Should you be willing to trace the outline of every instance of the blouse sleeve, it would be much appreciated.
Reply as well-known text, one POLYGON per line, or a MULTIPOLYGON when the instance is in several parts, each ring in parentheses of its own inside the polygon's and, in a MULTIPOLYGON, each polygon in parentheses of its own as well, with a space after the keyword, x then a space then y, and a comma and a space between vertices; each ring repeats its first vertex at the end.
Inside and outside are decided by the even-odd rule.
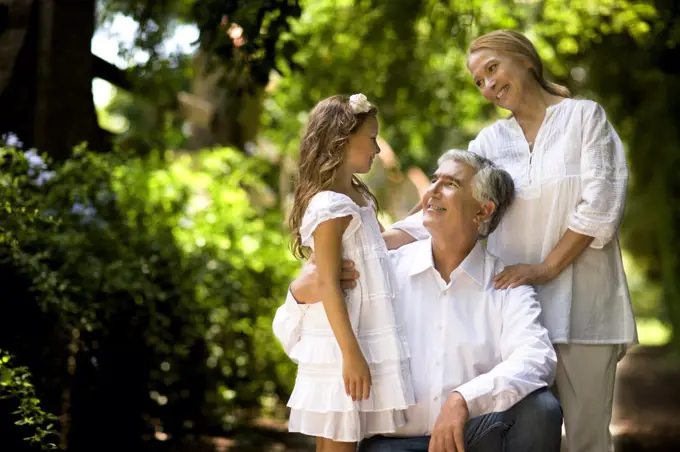
POLYGON ((423 240, 428 239, 430 235, 426 228, 423 225, 423 213, 422 210, 420 211, 392 224, 389 229, 396 229, 404 231, 416 240, 423 240))
POLYGON ((604 109, 593 101, 591 107, 584 109, 583 116, 582 148, 581 155, 581 173, 582 189, 581 200, 576 207, 568 226, 571 230, 594 238, 591 248, 602 248, 616 235, 625 207, 628 172, 624 148, 618 135, 607 119, 604 109))
POLYGON ((349 216, 353 217, 343 235, 343 238, 347 238, 357 231, 361 224, 361 218, 359 207, 347 196, 337 193, 329 191, 325 191, 316 194, 310 201, 302 220, 300 230, 301 239, 302 245, 311 247, 313 242, 313 233, 318 226, 324 222, 335 218, 339 218, 349 216))
POLYGON ((474 153, 483 157, 486 157, 483 151, 483 147, 481 143, 482 138, 481 135, 481 131, 479 135, 474 139, 469 142, 467 150, 470 152, 474 153))

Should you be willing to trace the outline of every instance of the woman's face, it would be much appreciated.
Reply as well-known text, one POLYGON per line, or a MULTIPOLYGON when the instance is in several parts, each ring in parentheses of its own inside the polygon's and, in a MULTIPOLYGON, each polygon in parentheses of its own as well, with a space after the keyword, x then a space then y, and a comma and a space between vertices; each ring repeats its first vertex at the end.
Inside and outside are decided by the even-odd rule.
POLYGON ((484 97, 495 105, 508 110, 513 111, 521 104, 522 98, 536 82, 529 71, 530 66, 528 62, 518 57, 488 49, 481 49, 472 53, 468 59, 468 67, 475 83, 484 97))

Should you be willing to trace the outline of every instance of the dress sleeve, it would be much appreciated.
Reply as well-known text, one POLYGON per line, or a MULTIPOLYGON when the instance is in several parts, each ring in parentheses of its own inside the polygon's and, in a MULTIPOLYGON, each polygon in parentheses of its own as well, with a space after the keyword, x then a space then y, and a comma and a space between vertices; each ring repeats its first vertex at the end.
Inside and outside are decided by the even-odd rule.
POLYGON ((361 217, 359 208, 348 196, 329 191, 323 191, 315 195, 310 201, 302 220, 300 229, 301 241, 303 246, 311 247, 313 242, 313 234, 316 228, 324 222, 336 218, 340 218, 348 216, 353 218, 344 233, 342 238, 347 238, 356 232, 361 224, 361 217))
POLYGON ((581 174, 582 188, 581 199, 571 217, 568 227, 573 231, 593 237, 592 248, 602 248, 616 235, 625 207, 628 172, 624 149, 619 137, 607 118, 604 109, 597 103, 591 102, 583 111, 583 123, 581 161, 581 174))

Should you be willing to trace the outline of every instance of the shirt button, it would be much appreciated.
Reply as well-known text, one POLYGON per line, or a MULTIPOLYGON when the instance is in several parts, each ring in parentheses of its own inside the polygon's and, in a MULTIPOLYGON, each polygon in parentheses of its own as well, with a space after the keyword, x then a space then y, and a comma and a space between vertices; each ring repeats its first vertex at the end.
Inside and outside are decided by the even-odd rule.
POLYGON ((435 363, 436 366, 438 367, 440 365, 440 361, 438 359, 435 363))
POLYGON ((438 401, 439 397, 437 396, 436 395, 433 399, 435 402, 438 401))
POLYGON ((443 329, 443 328, 440 324, 438 327, 439 332, 440 331, 444 330, 443 329))

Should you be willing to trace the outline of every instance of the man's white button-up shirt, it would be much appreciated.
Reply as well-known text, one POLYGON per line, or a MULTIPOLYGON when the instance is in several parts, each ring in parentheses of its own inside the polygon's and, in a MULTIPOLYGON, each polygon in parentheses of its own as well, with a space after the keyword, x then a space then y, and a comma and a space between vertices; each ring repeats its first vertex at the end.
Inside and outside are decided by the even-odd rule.
MULTIPOLYGON (((410 365, 417 404, 407 410, 407 424, 396 432, 396 436, 417 436, 430 435, 442 407, 452 392, 458 391, 467 402, 471 417, 506 410, 535 390, 549 385, 553 381, 556 363, 556 356, 545 329, 539 322, 540 308, 530 285, 501 291, 493 288, 493 277, 504 267, 501 261, 487 252, 479 242, 456 270, 452 271, 448 285, 434 267, 431 239, 412 243, 390 253, 398 284, 395 310, 399 321, 404 325, 410 350, 410 365)), ((288 352, 299 338, 299 324, 308 306, 297 304, 289 292, 286 302, 277 312, 273 324, 275 335, 288 352)))

